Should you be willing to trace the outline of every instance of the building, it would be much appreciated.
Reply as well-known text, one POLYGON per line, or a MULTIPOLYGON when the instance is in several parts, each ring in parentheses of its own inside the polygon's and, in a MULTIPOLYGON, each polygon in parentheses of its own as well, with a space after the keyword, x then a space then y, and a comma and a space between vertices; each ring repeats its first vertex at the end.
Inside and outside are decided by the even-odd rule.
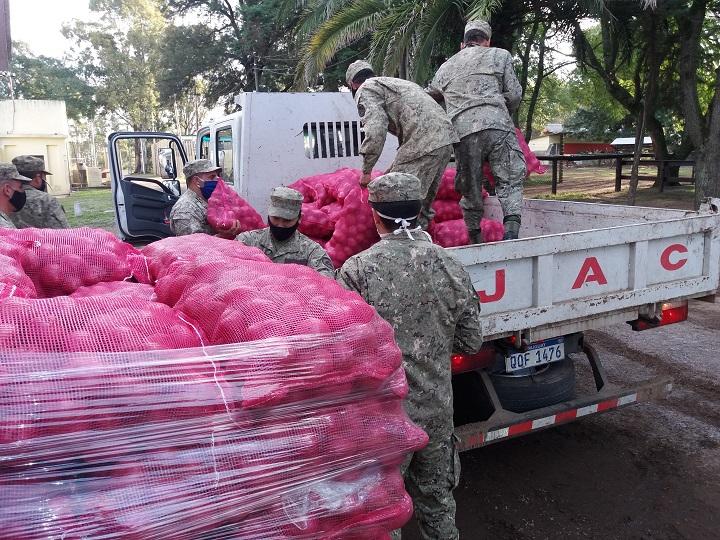
POLYGON ((69 133, 65 102, 53 100, 0 100, 0 162, 10 162, 15 156, 27 154, 44 158, 46 169, 53 174, 47 178, 48 192, 54 195, 66 195, 70 193, 70 178, 67 145, 69 133))
MULTIPOLYGON (((622 138, 617 138, 610 143, 613 148, 618 152, 623 153, 634 153, 635 151, 636 137, 620 137, 622 138)), ((642 151, 649 152, 653 152, 653 145, 651 137, 647 136, 643 138, 642 151)))
POLYGON ((612 145, 599 141, 593 141, 579 140, 575 134, 566 132, 562 124, 548 124, 539 137, 532 139, 529 143, 530 148, 537 156, 556 155, 561 153, 565 155, 578 154, 605 153, 612 153, 615 151, 612 145), (562 152, 559 150, 562 144, 562 152))

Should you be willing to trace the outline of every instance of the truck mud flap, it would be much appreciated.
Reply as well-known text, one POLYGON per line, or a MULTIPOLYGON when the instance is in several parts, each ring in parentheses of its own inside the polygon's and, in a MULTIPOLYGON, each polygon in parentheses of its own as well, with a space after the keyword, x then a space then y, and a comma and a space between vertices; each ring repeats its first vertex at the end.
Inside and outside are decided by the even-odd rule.
MULTIPOLYGON (((456 427, 455 434, 459 439, 458 450, 465 451, 486 446, 495 442, 502 441, 570 422, 580 418, 626 407, 636 403, 662 398, 672 390, 672 380, 667 377, 659 377, 639 384, 631 388, 620 388, 605 383, 596 394, 579 398, 523 413, 513 413, 500 408, 487 420, 456 427)), ((491 396, 491 400, 496 401, 497 396, 491 396)))

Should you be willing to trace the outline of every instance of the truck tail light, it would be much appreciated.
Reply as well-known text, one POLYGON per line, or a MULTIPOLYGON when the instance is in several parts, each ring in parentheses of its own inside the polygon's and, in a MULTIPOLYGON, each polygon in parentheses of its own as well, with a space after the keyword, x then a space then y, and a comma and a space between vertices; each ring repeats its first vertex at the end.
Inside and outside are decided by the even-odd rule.
POLYGON ((452 373, 455 374, 467 372, 488 367, 494 363, 495 359, 495 350, 491 347, 483 347, 479 352, 471 355, 455 354, 451 355, 451 363, 452 373))
POLYGON ((669 325, 687 320, 688 316, 688 300, 670 302, 662 304, 661 314, 659 318, 652 319, 642 318, 629 322, 633 330, 638 331, 669 325))

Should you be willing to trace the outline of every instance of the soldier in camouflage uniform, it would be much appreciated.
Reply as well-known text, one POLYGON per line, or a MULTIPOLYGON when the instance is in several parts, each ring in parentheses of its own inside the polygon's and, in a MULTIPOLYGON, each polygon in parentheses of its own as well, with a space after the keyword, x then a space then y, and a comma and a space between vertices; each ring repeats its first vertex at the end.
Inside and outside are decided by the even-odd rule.
POLYGON ((31 179, 31 183, 25 188, 26 202, 21 210, 12 215, 11 219, 17 228, 27 228, 31 227, 60 229, 69 228, 69 224, 62 206, 54 197, 47 193, 47 183, 46 176, 53 174, 45 170, 44 160, 31 155, 22 155, 14 158, 12 162, 16 167, 20 174, 31 179))
POLYGON ((451 123, 440 106, 416 84, 402 79, 387 77, 376 77, 369 63, 359 60, 350 65, 346 73, 346 80, 354 95, 365 133, 365 138, 360 147, 360 153, 363 157, 361 185, 366 186, 370 181, 370 175, 383 150, 387 132, 397 136, 400 145, 395 159, 388 172, 404 172, 420 178, 423 195, 423 206, 418 223, 426 229, 434 214, 431 205, 435 198, 440 180, 452 154, 452 145, 458 141, 451 123))
POLYGON ((369 199, 381 241, 365 251, 348 259, 338 272, 337 281, 348 289, 358 292, 394 328, 396 341, 403 354, 403 364, 409 384, 409 394, 405 405, 410 418, 429 434, 429 445, 416 453, 403 466, 406 487, 413 500, 421 537, 428 540, 451 540, 459 538, 455 524, 455 502, 451 491, 458 485, 460 469, 454 435, 450 356, 453 352, 474 353, 480 349, 482 342, 479 300, 468 275, 461 264, 440 247, 432 243, 428 235, 419 228, 413 229, 421 206, 421 187, 417 178, 404 173, 389 173, 369 183, 369 199))
POLYGON ((174 204, 169 216, 169 225, 172 232, 177 236, 187 235, 197 233, 204 233, 232 240, 240 232, 240 224, 236 221, 230 229, 222 231, 215 231, 207 221, 207 215, 208 201, 218 181, 222 181, 219 177, 220 167, 214 166, 210 160, 202 159, 188 162, 183 169, 187 184, 187 189, 174 204))
POLYGON ((296 230, 299 224, 303 198, 302 194, 293 189, 285 187, 277 187, 272 190, 268 212, 269 227, 259 230, 245 232, 238 235, 237 240, 248 246, 260 248, 273 262, 299 264, 307 266, 330 278, 334 278, 334 268, 331 260, 324 249, 317 243, 296 230))
POLYGON ((514 239, 518 237, 522 204, 522 192, 526 169, 524 157, 517 141, 511 115, 521 102, 522 90, 512 66, 511 55, 507 50, 490 47, 491 28, 486 21, 471 21, 466 26, 462 50, 453 56, 440 67, 430 86, 429 92, 438 99, 444 99, 446 109, 460 139, 455 151, 457 165, 456 188, 463 196, 460 202, 472 243, 481 243, 480 222, 483 215, 482 180, 482 163, 487 158, 496 183, 496 192, 504 214, 505 239, 514 239))
POLYGON ((24 188, 30 184, 31 179, 19 174, 15 166, 11 163, 0 163, 0 228, 16 229, 17 228, 11 219, 12 215, 24 207, 26 200, 24 188))

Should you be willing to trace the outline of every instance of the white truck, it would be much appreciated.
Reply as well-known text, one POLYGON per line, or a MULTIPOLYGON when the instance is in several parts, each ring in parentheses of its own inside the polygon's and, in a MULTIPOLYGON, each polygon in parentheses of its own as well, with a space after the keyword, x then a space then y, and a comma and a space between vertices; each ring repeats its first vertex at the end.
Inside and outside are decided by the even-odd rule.
MULTIPOLYGON (((668 378, 655 379, 623 388, 609 382, 597 353, 583 337, 584 331, 628 321, 638 331, 686 320, 689 298, 713 298, 720 286, 720 199, 707 200, 697 212, 678 210, 525 199, 519 240, 448 249, 466 268, 481 299, 485 344, 478 355, 452 357, 456 429, 462 451, 661 396, 672 388, 668 378), (580 395, 576 391, 576 363, 589 361, 595 388, 580 395)), ((247 93, 238 97, 241 110, 200 129, 195 140, 195 155, 215 161, 238 193, 264 215, 270 188, 310 175, 360 166, 359 147, 363 134, 353 101, 348 93, 247 93)), ((172 134, 125 132, 109 136, 112 188, 120 236, 130 242, 145 242, 170 235, 166 217, 182 188, 178 175, 188 154, 181 140, 172 134)), ((393 159, 397 141, 390 135, 377 169, 385 169, 393 159)), ((498 202, 490 197, 487 207, 491 218, 501 218, 498 202)))

